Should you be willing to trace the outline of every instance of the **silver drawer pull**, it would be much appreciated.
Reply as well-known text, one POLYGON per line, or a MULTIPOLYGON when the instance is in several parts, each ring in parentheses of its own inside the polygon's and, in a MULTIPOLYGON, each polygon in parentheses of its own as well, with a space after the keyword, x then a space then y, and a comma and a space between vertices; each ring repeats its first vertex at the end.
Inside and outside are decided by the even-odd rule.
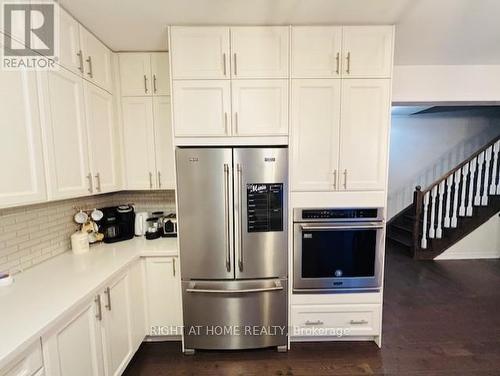
POLYGON ((366 320, 350 320, 350 324, 353 325, 359 325, 368 324, 368 321, 366 320))
POLYGON ((315 321, 311 321, 307 320, 305 323, 305 325, 311 326, 312 325, 324 325, 324 322, 320 320, 315 321))

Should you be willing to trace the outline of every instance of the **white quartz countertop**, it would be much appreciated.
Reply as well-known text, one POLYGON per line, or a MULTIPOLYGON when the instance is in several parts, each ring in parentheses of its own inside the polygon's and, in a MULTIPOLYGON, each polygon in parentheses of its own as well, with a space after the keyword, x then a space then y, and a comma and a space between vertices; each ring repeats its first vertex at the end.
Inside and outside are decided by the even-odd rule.
POLYGON ((0 287, 0 369, 23 351, 47 330, 53 324, 72 308, 86 300, 98 291, 108 279, 123 271, 132 263, 141 257, 158 256, 178 256, 178 245, 177 238, 162 238, 154 240, 147 240, 143 238, 135 238, 131 240, 110 244, 103 244, 92 246, 90 252, 80 255, 74 255, 71 251, 67 252, 14 276, 15 280, 13 284, 7 287, 0 287))

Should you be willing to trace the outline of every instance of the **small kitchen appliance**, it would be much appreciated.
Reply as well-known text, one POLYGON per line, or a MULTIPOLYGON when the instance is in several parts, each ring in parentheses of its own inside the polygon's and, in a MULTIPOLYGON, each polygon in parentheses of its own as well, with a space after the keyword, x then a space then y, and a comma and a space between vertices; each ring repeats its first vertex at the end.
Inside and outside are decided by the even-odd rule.
POLYGON ((163 223, 162 227, 163 229, 162 236, 165 237, 177 237, 177 222, 176 215, 175 213, 171 213, 166 215, 163 219, 163 223))
POLYGON ((120 206, 102 208, 103 218, 98 223, 99 231, 104 234, 104 243, 112 243, 131 239, 134 237, 135 217, 134 207, 128 205, 124 205, 120 206))
POLYGON ((135 227, 134 225, 135 231, 135 236, 144 236, 147 230, 148 226, 147 222, 148 214, 147 212, 137 212, 135 218, 135 227))

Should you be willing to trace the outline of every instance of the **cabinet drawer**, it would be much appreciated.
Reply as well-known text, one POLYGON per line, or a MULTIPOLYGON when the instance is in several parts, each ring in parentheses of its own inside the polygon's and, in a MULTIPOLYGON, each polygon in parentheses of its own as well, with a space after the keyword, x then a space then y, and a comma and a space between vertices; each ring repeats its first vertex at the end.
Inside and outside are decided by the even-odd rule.
POLYGON ((356 336, 371 336, 380 334, 380 305, 309 305, 305 306, 292 306, 292 336, 298 337, 311 336, 328 336, 333 337, 356 336))
POLYGON ((41 345, 39 341, 38 341, 25 351, 25 353, 15 360, 9 365, 3 369, 0 370, 0 376, 24 376, 43 375, 43 370, 41 370, 43 365, 41 345))

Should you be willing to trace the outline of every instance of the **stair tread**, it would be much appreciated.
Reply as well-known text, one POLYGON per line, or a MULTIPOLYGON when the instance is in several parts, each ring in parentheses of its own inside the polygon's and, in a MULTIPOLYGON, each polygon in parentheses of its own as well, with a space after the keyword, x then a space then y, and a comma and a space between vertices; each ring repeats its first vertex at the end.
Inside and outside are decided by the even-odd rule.
POLYGON ((406 232, 412 233, 413 231, 412 226, 410 225, 406 225, 402 223, 395 223, 390 225, 391 228, 395 228, 406 232))
POLYGON ((390 231, 388 234, 388 238, 399 243, 408 247, 412 247, 412 238, 401 234, 390 231))

